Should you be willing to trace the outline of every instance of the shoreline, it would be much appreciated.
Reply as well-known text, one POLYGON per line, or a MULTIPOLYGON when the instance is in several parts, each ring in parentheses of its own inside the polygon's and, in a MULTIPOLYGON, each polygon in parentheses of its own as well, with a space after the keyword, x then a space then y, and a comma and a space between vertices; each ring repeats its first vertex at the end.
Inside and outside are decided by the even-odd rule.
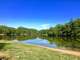
POLYGON ((80 52, 78 51, 76 51, 64 49, 52 48, 42 46, 38 45, 26 44, 23 45, 29 45, 37 47, 44 48, 48 49, 52 51, 60 52, 64 54, 67 54, 80 57, 80 52))
MULTIPOLYGON (((26 47, 28 45, 36 47, 45 48, 51 50, 52 51, 60 52, 64 54, 69 54, 69 55, 78 56, 80 57, 80 52, 79 51, 67 50, 67 49, 49 48, 50 47, 40 46, 40 45, 33 45, 33 44, 23 44, 23 43, 12 42, 12 41, 7 42, 7 43, 15 44, 16 43, 16 44, 20 44, 20 46, 22 46, 25 45, 26 47)), ((6 43, 6 42, 2 42, 2 43, 6 43)), ((1 42, 0 42, 1 43, 1 42)))

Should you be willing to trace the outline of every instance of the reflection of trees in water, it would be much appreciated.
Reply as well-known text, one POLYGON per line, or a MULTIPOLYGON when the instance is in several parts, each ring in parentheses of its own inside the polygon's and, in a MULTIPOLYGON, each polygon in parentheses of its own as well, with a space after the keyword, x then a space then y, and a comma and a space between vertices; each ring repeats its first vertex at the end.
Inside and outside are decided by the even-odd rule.
MULTIPOLYGON (((48 40, 50 44, 51 44, 55 43, 57 46, 63 48, 61 47, 71 49, 77 49, 75 48, 80 49, 80 37, 72 37, 74 38, 66 37, 62 37, 64 38, 58 37, 53 38, 55 37, 40 37, 40 38, 48 40)), ((0 40, 16 40, 14 39, 18 40, 22 40, 35 39, 37 37, 31 36, 8 36, 4 35, 6 36, 0 36, 0 40)))
POLYGON ((0 36, 0 40, 14 40, 15 38, 15 36, 11 36, 3 35, 5 36, 0 36))
POLYGON ((14 40, 24 40, 36 38, 37 37, 31 36, 15 36, 9 35, 11 36, 3 35, 5 36, 0 36, 0 40, 11 40, 9 41, 14 40))
POLYGON ((63 42, 65 47, 69 47, 73 49, 76 48, 80 48, 79 44, 80 46, 80 39, 76 38, 63 38, 61 39, 65 42, 63 42))
MULTIPOLYGON (((74 49, 78 48, 79 50, 80 46, 79 47, 80 43, 80 39, 72 38, 58 38, 57 41, 58 46, 60 46, 70 49, 74 49)), ((55 41, 56 41, 56 40, 55 39, 55 41)))
POLYGON ((49 37, 43 37, 41 38, 46 39, 51 43, 55 43, 58 47, 63 48, 65 48, 75 50, 80 50, 80 38, 76 37, 72 38, 66 37, 60 38, 62 37, 55 37, 57 38, 49 37))
MULTIPOLYGON (((0 40, 6 40, 4 41, 9 40, 9 41, 17 39, 18 40, 23 40, 32 39, 36 37, 28 36, 14 36, 8 35, 10 36, 4 35, 5 36, 1 35, 0 38, 0 40)), ((8 43, 0 43, 0 50, 2 50, 5 46, 6 44, 10 44, 8 43)))
POLYGON ((37 37, 29 36, 16 36, 16 39, 19 40, 24 40, 33 39, 37 37))

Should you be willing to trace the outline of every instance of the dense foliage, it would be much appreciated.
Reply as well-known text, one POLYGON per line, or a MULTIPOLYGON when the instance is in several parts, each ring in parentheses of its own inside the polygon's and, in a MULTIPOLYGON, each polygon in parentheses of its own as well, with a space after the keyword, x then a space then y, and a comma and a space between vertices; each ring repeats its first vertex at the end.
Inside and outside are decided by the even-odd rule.
POLYGON ((71 20, 71 21, 67 23, 62 25, 60 24, 59 24, 54 27, 52 27, 48 29, 38 31, 35 29, 31 29, 23 27, 14 28, 3 25, 0 25, 0 36, 4 35, 11 36, 29 36, 27 37, 32 36, 32 37, 35 36, 33 37, 41 36, 54 37, 79 37, 80 35, 80 19, 74 19, 76 20, 71 20))
POLYGON ((40 32, 42 36, 55 37, 55 36, 58 37, 79 37, 80 35, 80 19, 74 19, 76 20, 71 20, 71 21, 67 23, 62 25, 60 24, 59 24, 54 27, 49 28, 51 29, 41 30, 40 32))
POLYGON ((5 35, 9 36, 13 35, 20 36, 36 36, 37 34, 37 30, 33 29, 30 29, 22 27, 14 28, 3 25, 0 25, 0 35, 5 35))

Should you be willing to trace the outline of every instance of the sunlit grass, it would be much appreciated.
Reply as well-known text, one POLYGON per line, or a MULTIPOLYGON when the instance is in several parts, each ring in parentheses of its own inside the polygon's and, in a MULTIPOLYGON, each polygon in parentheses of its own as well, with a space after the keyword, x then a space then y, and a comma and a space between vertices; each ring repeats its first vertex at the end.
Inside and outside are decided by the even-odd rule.
POLYGON ((13 44, 9 44, 5 45, 4 49, 1 51, 6 51, 4 52, 9 53, 10 56, 16 60, 80 60, 80 57, 69 55, 58 52, 55 52, 48 49, 35 46, 30 45, 26 45, 14 43, 13 44))

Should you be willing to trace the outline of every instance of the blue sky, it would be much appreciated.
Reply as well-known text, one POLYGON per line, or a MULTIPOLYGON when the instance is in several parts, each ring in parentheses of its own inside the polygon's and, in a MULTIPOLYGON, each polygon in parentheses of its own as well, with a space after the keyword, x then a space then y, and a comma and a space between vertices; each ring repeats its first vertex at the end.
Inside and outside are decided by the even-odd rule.
POLYGON ((78 0, 0 0, 0 24, 3 25, 1 24, 9 26, 14 27, 22 26, 30 28, 43 29, 50 28, 48 27, 55 26, 57 24, 62 24, 67 22, 72 18, 76 18, 80 17, 80 1, 78 0))

